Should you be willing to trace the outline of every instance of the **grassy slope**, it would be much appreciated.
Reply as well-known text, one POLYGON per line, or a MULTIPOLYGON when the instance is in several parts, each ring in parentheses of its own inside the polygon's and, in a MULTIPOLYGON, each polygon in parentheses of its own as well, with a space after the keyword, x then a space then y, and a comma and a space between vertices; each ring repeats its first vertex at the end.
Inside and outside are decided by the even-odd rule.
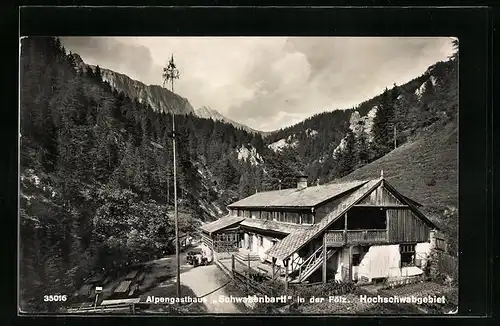
POLYGON ((453 121, 444 125, 442 124, 432 126, 423 134, 415 140, 407 143, 389 153, 383 157, 353 172, 341 180, 346 180, 376 178, 380 176, 380 171, 383 170, 384 177, 403 194, 423 204, 421 210, 432 220, 454 239, 456 235, 458 220, 458 159, 458 146, 457 123, 453 121))

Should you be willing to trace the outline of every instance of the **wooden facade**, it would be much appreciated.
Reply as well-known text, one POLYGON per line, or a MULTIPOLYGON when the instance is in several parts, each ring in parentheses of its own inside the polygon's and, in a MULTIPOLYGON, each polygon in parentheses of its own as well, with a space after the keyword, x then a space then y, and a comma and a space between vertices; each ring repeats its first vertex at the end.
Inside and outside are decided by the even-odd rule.
POLYGON ((231 253, 239 251, 240 241, 240 234, 238 229, 232 229, 230 230, 222 230, 218 232, 210 234, 206 232, 201 232, 201 237, 202 243, 211 249, 215 254, 220 253, 231 253))
MULTIPOLYGON (((328 281, 327 269, 334 265, 336 272, 340 272, 343 279, 353 280, 353 265, 358 266, 353 261, 353 254, 358 262, 361 256, 360 249, 365 250, 373 245, 415 244, 430 241, 430 232, 434 225, 414 207, 415 203, 408 200, 383 179, 370 184, 360 195, 355 190, 346 192, 341 198, 336 197, 322 202, 313 207, 260 208, 254 207, 239 207, 231 208, 231 216, 252 219, 272 220, 286 224, 322 224, 318 229, 312 228, 314 235, 307 234, 308 228, 298 232, 292 232, 287 235, 279 233, 278 225, 268 229, 251 226, 251 222, 242 222, 238 231, 226 228, 211 234, 207 243, 211 243, 215 251, 229 252, 238 250, 242 237, 238 232, 255 233, 259 248, 263 247, 269 252, 269 247, 263 245, 265 237, 273 237, 272 241, 275 252, 269 254, 274 267, 278 258, 282 260, 286 285, 289 281, 300 282, 319 277, 316 271, 321 268, 323 282, 328 281)), ((245 239, 245 247, 256 252, 252 236, 245 239)))
POLYGON ((395 243, 416 242, 428 242, 431 229, 433 228, 428 221, 423 220, 413 212, 409 205, 401 201, 386 188, 383 183, 353 206, 342 216, 332 223, 326 236, 327 242, 333 244, 348 243, 379 242, 395 243), (348 228, 349 218, 357 207, 366 210, 380 210, 384 212, 385 220, 385 228, 363 229, 361 230, 348 228))
POLYGON ((216 252, 234 252, 238 251, 239 245, 239 233, 234 231, 233 231, 229 233, 222 233, 216 234, 212 237, 214 238, 213 245, 213 250, 216 252))
POLYGON ((338 247, 347 245, 366 244, 381 244, 388 243, 388 238, 386 230, 348 230, 346 231, 342 230, 329 231, 325 233, 325 242, 327 246, 338 247))
POLYGON ((406 206, 401 202, 392 194, 381 184, 381 185, 372 192, 358 203, 356 205, 375 206, 381 207, 386 206, 406 206))
POLYGON ((315 223, 314 214, 310 210, 298 209, 280 209, 276 208, 260 209, 235 209, 230 210, 232 216, 276 221, 279 222, 310 225, 315 223))
POLYGON ((388 227, 388 241, 392 243, 401 242, 425 242, 429 241, 430 227, 419 218, 409 209, 404 208, 402 209, 387 209, 388 227))
MULTIPOLYGON (((405 208, 395 209, 385 209, 387 220, 387 225, 386 229, 370 229, 352 230, 346 228, 342 230, 328 230, 325 234, 326 242, 328 246, 337 246, 361 244, 374 244, 407 243, 428 242, 431 229, 425 222, 420 219, 409 209, 405 208)), ((347 213, 347 220, 349 214, 347 213)))

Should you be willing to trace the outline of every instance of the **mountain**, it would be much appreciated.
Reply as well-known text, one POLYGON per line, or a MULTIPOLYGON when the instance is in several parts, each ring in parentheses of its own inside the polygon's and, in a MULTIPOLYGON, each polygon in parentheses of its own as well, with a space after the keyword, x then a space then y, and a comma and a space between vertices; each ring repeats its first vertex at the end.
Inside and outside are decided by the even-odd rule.
MULTIPOLYGON (((194 113, 194 109, 186 98, 182 97, 177 94, 173 93, 169 90, 158 85, 146 85, 140 81, 134 80, 123 74, 107 69, 100 67, 101 74, 103 81, 107 82, 114 89, 125 94, 125 95, 142 103, 147 103, 155 112, 159 112, 181 114, 187 114, 194 113)), ((96 70, 95 66, 85 64, 79 55, 72 52, 76 65, 81 68, 90 68, 96 70)))
MULTIPOLYGON (((159 257, 173 250, 169 240, 174 234, 173 176, 172 115, 152 107, 147 99, 140 101, 127 94, 145 94, 155 88, 134 81, 125 76, 94 67, 90 70, 75 54, 68 55, 57 38, 43 37, 26 37, 21 42, 20 69, 20 178, 20 230, 22 242, 20 246, 21 307, 22 311, 51 311, 57 307, 37 299, 45 293, 74 293, 88 275, 102 269, 115 270, 126 265, 159 257), (133 84, 145 90, 141 93, 132 93, 133 84)), ((191 113, 176 115, 176 164, 179 228, 183 232, 196 232, 201 222, 213 220, 227 213, 226 205, 250 194, 274 186, 270 175, 264 175, 263 170, 272 171, 272 167, 265 166, 267 161, 262 135, 248 132, 225 122, 197 117, 191 113)), ((177 105, 173 110, 181 110, 182 98, 165 90, 163 94, 170 96, 165 105, 177 105)), ((280 169, 277 173, 295 173, 291 170, 280 169)))
POLYGON ((248 132, 257 133, 262 134, 263 132, 253 129, 245 125, 228 118, 223 115, 216 110, 206 106, 202 106, 202 107, 196 110, 195 110, 194 114, 199 117, 202 118, 222 121, 230 124, 236 127, 244 130, 248 132))
POLYGON ((457 133, 458 117, 458 95, 457 60, 443 61, 430 66, 425 73, 404 84, 387 89, 383 93, 352 108, 321 113, 290 127, 278 131, 265 138, 266 146, 278 156, 297 157, 303 164, 310 183, 326 183, 339 180, 344 181, 377 177, 383 169, 384 176, 407 196, 416 200, 422 204, 421 210, 437 223, 448 236, 449 250, 457 252, 458 200, 458 137, 457 133))
POLYGON ((292 126, 273 132, 265 138, 266 146, 275 152, 290 155, 297 155, 304 164, 310 182, 315 182, 319 179, 321 183, 337 178, 390 152, 394 147, 394 143, 398 146, 418 138, 425 129, 437 123, 457 119, 458 109, 458 92, 457 61, 452 60, 444 62, 439 62, 429 67, 425 73, 402 85, 395 85, 383 93, 365 101, 352 108, 320 113, 292 126), (344 171, 339 153, 345 152, 346 143, 351 133, 355 152, 361 141, 367 149, 371 149, 366 157, 354 162, 344 171), (384 135, 384 147, 375 149, 376 133, 384 135), (391 116, 383 117, 384 113, 391 116), (391 111, 386 113, 388 107, 391 111))
MULTIPOLYGON (((157 85, 146 85, 140 81, 134 80, 123 74, 115 72, 111 70, 100 67, 100 71, 103 81, 109 83, 111 87, 131 98, 137 99, 142 103, 146 103, 152 107, 155 112, 173 112, 177 114, 193 114, 201 118, 217 120, 231 124, 236 127, 254 133, 259 133, 264 135, 269 134, 251 128, 241 123, 235 121, 224 116, 216 110, 206 106, 194 110, 188 100, 164 88, 157 85)), ((96 66, 85 64, 78 54, 72 53, 75 62, 80 69, 85 69, 90 68, 95 71, 96 66)))

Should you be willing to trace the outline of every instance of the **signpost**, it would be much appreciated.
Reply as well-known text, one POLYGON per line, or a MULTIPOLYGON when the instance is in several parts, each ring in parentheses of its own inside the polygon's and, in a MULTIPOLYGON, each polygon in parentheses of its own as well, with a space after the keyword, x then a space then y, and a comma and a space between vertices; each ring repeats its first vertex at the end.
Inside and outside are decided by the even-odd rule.
POLYGON ((95 307, 97 307, 98 298, 100 293, 102 293, 103 289, 102 287, 96 287, 95 291, 96 295, 94 306, 95 307))

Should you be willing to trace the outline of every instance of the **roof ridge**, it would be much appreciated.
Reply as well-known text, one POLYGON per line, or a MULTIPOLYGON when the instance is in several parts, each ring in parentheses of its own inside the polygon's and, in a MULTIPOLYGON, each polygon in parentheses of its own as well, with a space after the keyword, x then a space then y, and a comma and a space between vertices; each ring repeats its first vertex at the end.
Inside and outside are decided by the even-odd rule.
POLYGON ((248 208, 252 207, 256 208, 273 207, 303 207, 305 208, 314 207, 328 200, 342 195, 369 182, 371 180, 355 180, 338 183, 333 183, 315 186, 311 186, 303 189, 290 188, 279 190, 275 190, 257 193, 241 199, 228 205, 228 208, 248 208))

